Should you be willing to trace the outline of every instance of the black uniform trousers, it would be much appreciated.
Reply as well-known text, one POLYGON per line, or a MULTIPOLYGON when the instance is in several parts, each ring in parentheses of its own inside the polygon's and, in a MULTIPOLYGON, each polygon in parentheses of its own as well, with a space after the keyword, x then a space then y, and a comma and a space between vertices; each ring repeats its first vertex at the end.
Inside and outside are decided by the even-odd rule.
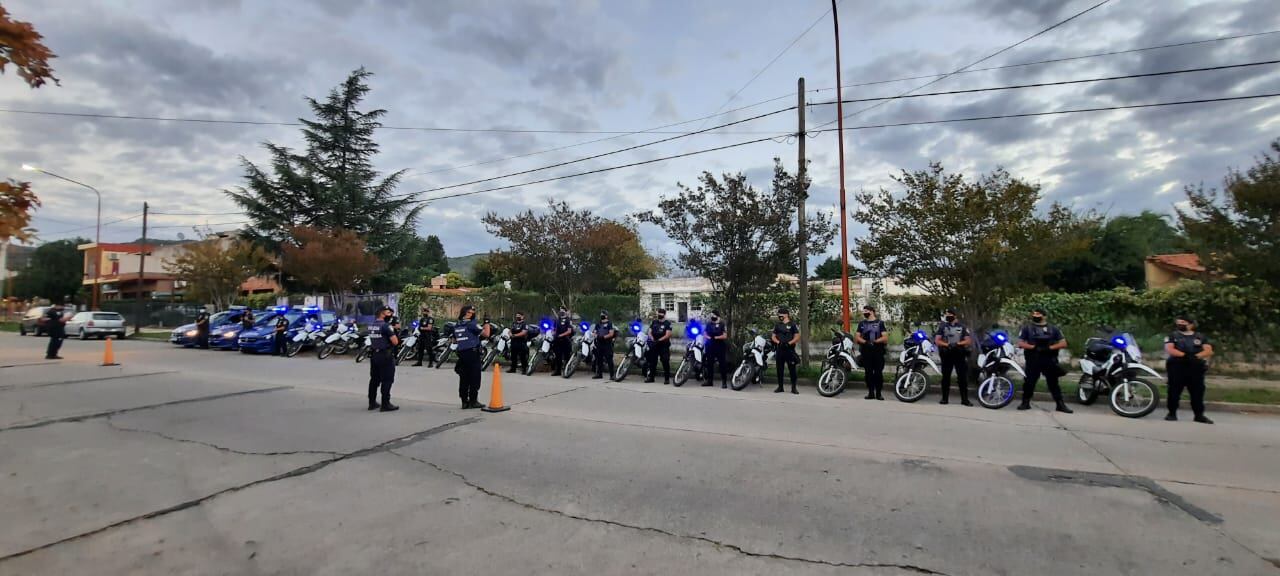
POLYGON ((865 376, 869 394, 879 396, 883 393, 884 383, 885 347, 872 345, 861 347, 860 362, 865 372, 865 376))
POLYGON ((775 357, 778 387, 782 387, 784 380, 783 371, 784 367, 789 368, 790 380, 793 387, 797 384, 797 368, 798 360, 794 348, 786 344, 778 345, 775 357))
POLYGON ((664 380, 669 380, 671 376, 670 365, 670 340, 659 342, 655 341, 649 348, 648 357, 646 361, 646 378, 651 379, 656 378, 657 364, 660 360, 663 370, 664 380))
POLYGON ((210 347, 209 344, 210 334, 207 328, 198 331, 197 338, 197 346, 203 349, 207 349, 210 347))
POLYGON ((1198 417, 1203 416, 1205 409, 1204 405, 1206 364, 1196 359, 1178 358, 1171 358, 1166 361, 1168 381, 1167 409, 1170 414, 1175 414, 1179 407, 1182 394, 1184 389, 1189 393, 1191 406, 1194 414, 1198 417))
POLYGON ((479 346, 465 350, 459 350, 457 364, 455 370, 459 376, 459 397, 464 402, 476 402, 481 384, 481 365, 482 361, 479 346))
MULTIPOLYGON (((948 401, 950 393, 952 372, 954 371, 958 379, 961 401, 968 401, 968 355, 966 350, 945 350, 940 354, 942 378, 941 376, 942 401, 948 401)), ((1056 375, 1054 379, 1056 386, 1056 375)))
POLYGON ((368 389, 368 398, 371 405, 376 404, 379 390, 381 394, 382 406, 390 404, 390 392, 395 378, 395 363, 393 349, 388 349, 373 352, 370 358, 370 379, 368 389))
POLYGON ((709 385, 714 382, 715 372, 715 366, 720 365, 722 384, 727 383, 728 376, 730 372, 727 357, 727 346, 723 344, 712 343, 706 348, 707 356, 704 369, 706 376, 706 381, 709 385))
POLYGON ((65 332, 61 330, 49 332, 49 341, 46 350, 46 359, 51 359, 57 356, 60 349, 65 338, 65 332))
MULTIPOLYGON (((420 332, 416 345, 416 349, 415 362, 420 364, 423 361, 424 355, 430 355, 433 351, 435 347, 437 339, 434 332, 420 332)), ((429 357, 428 365, 433 364, 435 359, 429 357)))
POLYGON ((510 364, 508 371, 513 372, 518 371, 523 372, 527 371, 529 360, 529 349, 527 340, 521 339, 511 339, 510 364))
POLYGON ((614 362, 613 340, 598 340, 596 346, 594 364, 595 374, 599 375, 603 374, 612 377, 615 369, 614 362))
POLYGON ((553 339, 551 352, 552 354, 551 361, 553 373, 558 374, 562 372, 569 359, 571 352, 571 337, 553 339))
POLYGON ((1043 374, 1048 388, 1054 400, 1059 403, 1063 401, 1062 391, 1059 385, 1059 369, 1056 356, 1044 356, 1028 354, 1026 358, 1026 377, 1023 388, 1022 403, 1029 404, 1033 397, 1039 378, 1043 374))
POLYGON ((282 356, 286 354, 286 336, 285 332, 277 332, 274 334, 273 349, 273 355, 282 356))

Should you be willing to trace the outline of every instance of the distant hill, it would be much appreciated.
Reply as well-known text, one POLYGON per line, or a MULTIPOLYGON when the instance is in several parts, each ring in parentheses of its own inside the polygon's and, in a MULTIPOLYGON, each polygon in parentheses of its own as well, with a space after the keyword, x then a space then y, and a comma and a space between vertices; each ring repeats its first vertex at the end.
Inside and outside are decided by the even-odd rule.
POLYGON ((458 272, 462 276, 467 279, 471 279, 474 265, 476 261, 480 258, 487 256, 487 253, 478 253, 460 257, 448 257, 447 260, 450 271, 458 272))

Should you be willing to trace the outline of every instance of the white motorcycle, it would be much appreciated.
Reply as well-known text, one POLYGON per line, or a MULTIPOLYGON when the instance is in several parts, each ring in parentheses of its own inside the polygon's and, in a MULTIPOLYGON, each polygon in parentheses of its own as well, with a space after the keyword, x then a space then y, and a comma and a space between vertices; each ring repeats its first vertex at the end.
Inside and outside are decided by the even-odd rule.
POLYGON ((583 321, 580 326, 583 334, 575 338, 573 344, 574 353, 570 357, 563 369, 562 374, 563 378, 570 378, 575 372, 578 366, 582 362, 593 362, 595 355, 595 344, 596 334, 594 325, 583 321))
POLYGON ((482 362, 482 371, 489 369, 499 356, 509 360, 509 353, 511 336, 511 332, 510 328, 504 328, 497 337, 490 340, 485 356, 482 362))
POLYGON ((354 323, 337 323, 322 342, 316 346, 318 359, 324 359, 333 354, 345 354, 355 347, 360 339, 354 323))
POLYGON ((825 397, 832 397, 841 393, 846 387, 850 372, 860 367, 854 355, 854 339, 852 335, 840 330, 832 329, 833 338, 831 347, 828 349, 817 384, 818 393, 825 397))
POLYGON ((1142 354, 1131 334, 1124 333, 1106 338, 1091 338, 1085 342, 1086 355, 1078 361, 1082 372, 1078 390, 1078 397, 1082 405, 1092 404, 1100 393, 1109 393, 1112 410, 1119 415, 1131 418, 1141 418, 1152 412, 1160 401, 1157 387, 1141 376, 1163 379, 1157 372, 1142 363, 1142 354))
POLYGON ((449 322, 444 325, 444 331, 445 335, 438 338, 435 348, 431 353, 437 369, 441 367, 457 350, 457 345, 453 335, 453 331, 455 327, 455 322, 449 322))
MULTIPOLYGON (((372 339, 368 332, 366 332, 362 340, 361 346, 355 358, 356 363, 360 363, 366 358, 371 357, 372 347, 372 339)), ((370 333, 374 328, 371 324, 370 329, 370 333)))
POLYGON ((633 365, 641 367, 642 373, 645 369, 647 356, 651 343, 651 339, 648 333, 643 331, 643 325, 638 321, 631 324, 630 329, 634 336, 627 339, 627 353, 616 367, 613 377, 614 382, 622 382, 629 374, 630 370, 633 365))
POLYGON ((982 379, 977 389, 977 396, 980 404, 989 409, 1001 409, 1013 400, 1015 393, 1015 382, 1008 377, 1008 373, 1011 369, 1025 380, 1025 370, 1013 359, 1016 349, 1005 331, 995 330, 986 336, 980 346, 981 353, 977 361, 982 379))
POLYGON ((689 380, 691 375, 698 379, 702 378, 704 365, 706 338, 699 326, 691 325, 689 329, 690 340, 683 358, 674 376, 673 386, 679 387, 689 380))
POLYGON ((749 384, 753 382, 759 382, 760 378, 772 362, 776 353, 775 347, 770 340, 753 328, 748 330, 753 339, 743 346, 743 359, 733 375, 730 386, 736 391, 741 391, 749 384))
POLYGON ((325 337, 325 330, 323 324, 316 322, 308 322, 304 328, 298 330, 293 337, 286 345, 286 355, 289 357, 295 357, 301 349, 308 345, 314 345, 322 341, 325 337))
POLYGON ((917 329, 904 339, 904 348, 900 355, 898 365, 895 370, 894 394, 902 402, 916 402, 925 396, 928 386, 927 370, 931 370, 936 374, 940 374, 940 370, 930 355, 936 348, 924 330, 919 329, 917 324, 917 329))
POLYGON ((397 366, 401 364, 403 360, 407 358, 416 352, 416 348, 419 338, 418 321, 414 320, 407 334, 402 336, 400 343, 399 349, 396 354, 395 363, 397 366))
POLYGON ((526 376, 533 374, 544 361, 549 361, 552 355, 552 345, 554 338, 553 324, 544 321, 540 326, 542 330, 530 340, 530 348, 533 354, 525 371, 526 376))

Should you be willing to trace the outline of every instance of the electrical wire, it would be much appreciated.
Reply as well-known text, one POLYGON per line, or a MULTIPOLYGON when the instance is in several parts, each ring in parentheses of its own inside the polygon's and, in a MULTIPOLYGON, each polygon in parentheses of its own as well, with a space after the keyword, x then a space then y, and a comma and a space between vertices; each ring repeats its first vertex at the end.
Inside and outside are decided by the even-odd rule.
MULTIPOLYGON (((1080 113, 1211 103, 1280 97, 1280 92, 1243 96, 1212 98, 1180 101, 1090 108, 963 118, 846 127, 845 130, 860 130, 896 127, 978 121, 1008 118, 1021 118, 1080 113)), ((418 200, 423 203, 517 188, 526 186, 602 173, 620 169, 644 165, 775 140, 777 136, 762 138, 721 146, 625 164, 548 178, 517 184, 513 184, 473 191, 456 193, 418 200)), ((835 132, 839 129, 814 130, 809 133, 835 132)))
MULTIPOLYGON (((142 217, 142 213, 130 216, 121 218, 101 223, 100 226, 105 227, 142 217)), ((85 226, 63 230, 53 231, 50 234, 63 234, 83 230, 91 229, 99 227, 97 223, 85 226)))
POLYGON ((149 215, 156 216, 215 216, 238 215, 245 214, 245 211, 224 212, 202 213, 188 213, 170 212, 150 211, 149 215))
POLYGON ((835 123, 841 119, 847 119, 884 105, 891 101, 908 95, 933 84, 937 83, 991 59, 1043 35, 1111 2, 1111 0, 1102 0, 1078 12, 1010 45, 1004 47, 973 62, 932 80, 901 93, 897 97, 882 101, 826 123, 820 124, 818 128, 835 123))
POLYGON ((149 229, 168 229, 175 228, 202 227, 229 225, 233 225, 246 224, 251 222, 251 220, 245 220, 243 221, 222 222, 212 223, 196 223, 172 225, 149 226, 149 229))

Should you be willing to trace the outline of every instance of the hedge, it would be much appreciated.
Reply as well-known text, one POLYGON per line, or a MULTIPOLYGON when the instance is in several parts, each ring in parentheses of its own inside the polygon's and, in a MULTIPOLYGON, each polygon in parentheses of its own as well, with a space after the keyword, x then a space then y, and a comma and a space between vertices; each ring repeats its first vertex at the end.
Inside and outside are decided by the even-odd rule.
MULTIPOLYGON (((516 311, 523 312, 530 321, 552 316, 559 305, 559 300, 553 296, 534 292, 514 291, 497 288, 487 288, 475 290, 464 295, 434 295, 425 287, 411 284, 404 287, 399 300, 400 315, 413 315, 425 303, 437 317, 450 315, 464 304, 471 303, 477 307, 481 316, 487 316, 494 320, 510 320, 516 311)), ((600 310, 608 310, 615 321, 628 320, 638 315, 639 295, 613 294, 579 295, 573 312, 585 318, 595 318, 600 310)))

